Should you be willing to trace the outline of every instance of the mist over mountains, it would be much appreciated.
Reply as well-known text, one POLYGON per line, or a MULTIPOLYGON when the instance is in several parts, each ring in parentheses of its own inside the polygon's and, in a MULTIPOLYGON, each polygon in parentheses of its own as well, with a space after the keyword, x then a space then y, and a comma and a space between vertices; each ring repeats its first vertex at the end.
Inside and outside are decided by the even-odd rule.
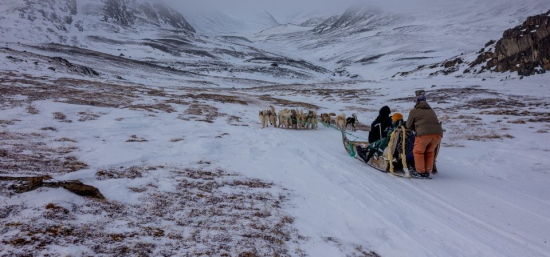
POLYGON ((54 43, 96 50, 113 55, 132 56, 141 60, 200 74, 270 80, 275 77, 302 80, 316 79, 320 80, 386 78, 424 66, 442 62, 461 54, 474 54, 490 40, 499 40, 504 30, 521 24, 528 16, 550 10, 550 3, 544 0, 514 1, 507 0, 489 1, 463 1, 459 3, 445 0, 389 1, 277 1, 207 1, 77 0, 38 1, 4 1, 1 10, 5 24, 0 30, 6 43, 23 42, 27 44, 54 43))

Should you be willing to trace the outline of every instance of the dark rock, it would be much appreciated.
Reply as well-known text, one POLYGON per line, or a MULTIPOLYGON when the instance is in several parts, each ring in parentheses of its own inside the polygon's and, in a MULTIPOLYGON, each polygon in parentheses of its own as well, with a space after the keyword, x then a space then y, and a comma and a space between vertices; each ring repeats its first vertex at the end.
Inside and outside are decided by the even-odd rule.
POLYGON ((489 69, 493 68, 498 72, 504 72, 509 71, 516 72, 520 75, 527 76, 543 72, 550 69, 550 11, 543 14, 530 17, 521 25, 505 31, 502 38, 496 44, 493 59, 486 64, 489 69))
POLYGON ((495 43, 497 41, 493 40, 491 40, 485 44, 485 47, 487 47, 495 43))
POLYGON ((11 183, 8 189, 13 191, 16 193, 23 193, 27 192, 32 191, 40 187, 63 188, 78 195, 88 197, 99 199, 105 199, 98 189, 92 186, 86 185, 79 181, 55 181, 53 182, 47 181, 53 179, 49 176, 21 177, 10 177, 0 176, 0 181, 6 181, 11 183))
POLYGON ((49 179, 51 179, 51 177, 47 176, 46 177, 42 176, 38 177, 10 177, 0 176, 0 181, 8 181, 17 182, 12 184, 11 184, 9 188, 8 189, 12 190, 17 193, 21 193, 28 192, 34 190, 43 185, 43 181, 49 179))
POLYGON ((443 65, 444 68, 449 68, 454 67, 458 65, 463 63, 464 62, 462 58, 456 58, 456 59, 445 62, 443 65))
POLYGON ((126 1, 122 0, 106 0, 104 7, 104 16, 103 20, 106 21, 113 20, 115 21, 124 27, 129 27, 133 25, 136 19, 136 15, 135 14, 126 3, 126 1))
MULTIPOLYGON (((50 60, 60 66, 64 66, 65 67, 69 70, 76 73, 83 75, 90 76, 97 76, 101 75, 98 72, 91 68, 85 66, 73 64, 67 60, 63 58, 59 57, 54 57, 50 60)), ((53 68, 54 72, 56 68, 51 67, 49 69, 53 68)))
POLYGON ((103 21, 113 21, 124 27, 131 27, 135 25, 138 20, 152 24, 160 27, 162 24, 166 24, 176 29, 181 29, 193 33, 197 31, 186 21, 182 14, 169 7, 163 3, 144 3, 137 5, 134 1, 126 0, 104 0, 103 15, 103 21))
POLYGON ((105 199, 105 198, 98 189, 92 186, 86 185, 79 181, 62 181, 60 182, 46 182, 45 181, 44 186, 56 188, 63 188, 71 192, 81 196, 89 197, 99 199, 105 199))

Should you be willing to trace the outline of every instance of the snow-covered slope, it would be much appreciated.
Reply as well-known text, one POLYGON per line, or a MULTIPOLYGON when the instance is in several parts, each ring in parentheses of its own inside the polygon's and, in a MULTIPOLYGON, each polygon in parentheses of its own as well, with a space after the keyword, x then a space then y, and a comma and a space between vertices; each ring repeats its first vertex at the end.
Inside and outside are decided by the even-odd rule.
POLYGON ((419 66, 439 62, 451 57, 466 53, 476 52, 491 39, 498 39, 506 29, 520 24, 529 16, 546 12, 550 7, 550 2, 542 0, 516 1, 487 1, 482 3, 475 1, 447 2, 443 4, 419 7, 407 12, 372 6, 353 6, 341 15, 336 17, 331 17, 311 31, 300 34, 292 33, 286 35, 279 33, 267 38, 265 43, 276 49, 278 45, 284 45, 284 50, 297 49, 311 61, 320 62, 334 68, 346 68, 350 73, 358 74, 367 79, 389 78, 398 72, 411 70, 419 66))
POLYGON ((0 164, 0 256, 311 256, 318 257, 379 256, 550 256, 549 148, 550 136, 549 73, 520 78, 512 73, 472 73, 461 76, 436 74, 424 69, 410 76, 392 76, 428 64, 441 64, 458 55, 472 62, 488 40, 501 38, 503 30, 519 25, 527 16, 548 12, 550 2, 540 0, 444 1, 411 9, 355 6, 336 16, 297 11, 273 14, 270 10, 240 14, 183 10, 181 15, 154 5, 124 5, 135 1, 66 0, 28 1, 0 1, 0 164), (414 90, 424 89, 445 130, 437 164, 439 173, 428 180, 401 179, 378 171, 349 156, 341 142, 341 131, 320 125, 316 130, 261 128, 257 113, 272 106, 278 111, 287 108, 324 113, 357 113, 359 130, 348 137, 361 141, 368 136, 369 125, 384 105, 407 116, 413 106, 414 90), (91 198, 74 179, 101 193, 91 198))
POLYGON ((160 31, 164 29, 179 30, 183 32, 193 33, 195 31, 182 15, 159 1, 115 0, 102 1, 98 0, 72 0, 50 1, 30 1, 3 1, 2 5, 3 25, 1 30, 4 40, 11 42, 23 40, 27 43, 35 42, 39 43, 50 42, 77 45, 81 43, 85 37, 94 34, 106 35, 115 33, 132 34, 138 34, 143 30, 160 31))

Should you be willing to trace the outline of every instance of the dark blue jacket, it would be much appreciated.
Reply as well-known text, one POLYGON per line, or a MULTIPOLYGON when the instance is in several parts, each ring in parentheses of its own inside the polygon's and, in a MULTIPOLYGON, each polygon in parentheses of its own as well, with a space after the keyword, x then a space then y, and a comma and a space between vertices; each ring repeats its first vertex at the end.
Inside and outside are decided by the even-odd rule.
POLYGON ((388 130, 390 129, 392 125, 392 121, 389 115, 391 112, 390 108, 387 106, 385 106, 380 109, 378 117, 375 119, 371 125, 371 128, 369 134, 368 141, 372 143, 386 137, 387 135, 388 130), (380 128, 375 125, 380 124, 382 133, 382 135, 380 135, 380 128))

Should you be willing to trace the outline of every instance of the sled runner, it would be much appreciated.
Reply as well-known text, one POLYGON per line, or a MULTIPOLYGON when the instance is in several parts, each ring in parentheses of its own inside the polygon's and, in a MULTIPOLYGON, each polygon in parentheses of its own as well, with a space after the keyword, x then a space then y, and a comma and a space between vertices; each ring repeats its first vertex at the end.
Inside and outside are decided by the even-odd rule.
MULTIPOLYGON (((411 169, 414 169, 414 159, 412 151, 414 144, 414 136, 410 130, 408 130, 401 126, 394 131, 391 135, 389 143, 383 153, 370 159, 368 165, 382 172, 388 172, 396 176, 407 178, 418 178, 415 176, 411 176, 411 169)), ((363 162, 363 160, 355 154, 357 146, 365 148, 369 145, 369 142, 352 141, 348 139, 345 130, 342 130, 342 138, 344 147, 350 156, 357 156, 356 158, 363 162)), ((435 160, 437 158, 440 146, 438 146, 435 152, 435 160)), ((437 168, 434 163, 433 174, 437 174, 437 168)))

